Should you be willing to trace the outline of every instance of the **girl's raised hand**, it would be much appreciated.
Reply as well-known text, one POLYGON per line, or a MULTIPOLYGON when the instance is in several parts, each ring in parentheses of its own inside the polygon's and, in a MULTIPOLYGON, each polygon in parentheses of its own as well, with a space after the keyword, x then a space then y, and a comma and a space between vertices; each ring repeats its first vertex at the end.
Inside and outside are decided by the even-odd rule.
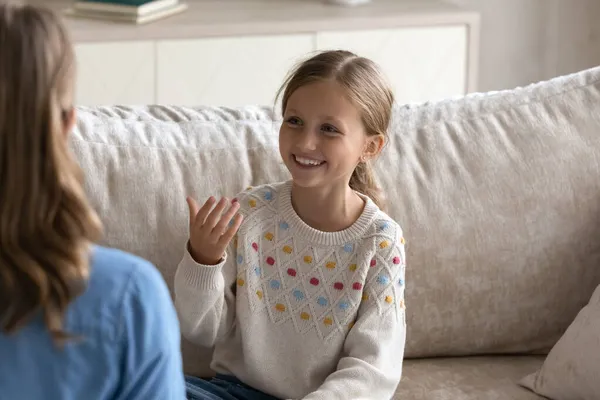
POLYGON ((190 231, 189 250, 192 257, 197 263, 205 265, 217 265, 221 260, 227 247, 234 236, 237 232, 242 222, 242 215, 236 214, 240 206, 238 202, 234 202, 226 212, 225 209, 229 204, 228 198, 221 198, 213 209, 216 199, 211 196, 201 208, 191 196, 186 198, 189 209, 189 229, 190 231))

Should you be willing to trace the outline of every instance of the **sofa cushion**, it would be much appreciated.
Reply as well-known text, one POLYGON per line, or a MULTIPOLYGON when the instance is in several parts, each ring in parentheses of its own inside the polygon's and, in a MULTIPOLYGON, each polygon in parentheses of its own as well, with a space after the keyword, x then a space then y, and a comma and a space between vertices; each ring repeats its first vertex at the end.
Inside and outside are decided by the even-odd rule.
MULTIPOLYGON (((592 111, 600 106, 600 68, 519 89, 395 109, 388 144, 376 166, 379 179, 389 198, 389 214, 401 224, 407 236, 407 357, 416 357, 549 351, 600 283, 600 181, 600 114, 592 111)), ((155 262, 170 286, 187 237, 187 194, 202 202, 210 195, 233 195, 247 186, 283 180, 289 176, 277 152, 278 118, 265 108, 192 108, 161 106, 78 108, 79 120, 70 143, 86 174, 86 188, 106 227, 105 244, 130 251, 155 262)), ((184 360, 187 373, 207 373, 211 349, 193 348, 184 340, 184 360)))
POLYGON ((597 398, 600 394, 600 285, 595 291, 589 303, 579 313, 566 332, 551 350, 540 370, 524 378, 521 382, 524 386, 552 400, 579 399, 590 399, 597 398))
POLYGON ((390 198, 392 215, 403 225, 407 242, 407 357, 496 353, 546 353, 557 341, 600 282, 600 142, 600 86, 600 67, 525 87, 488 94, 474 94, 464 98, 400 108, 395 114, 390 145, 383 154, 378 176, 390 198))
POLYGON ((541 400, 541 397, 521 387, 516 383, 522 376, 536 370, 543 363, 543 356, 497 356, 495 357, 471 357, 443 358, 406 361, 402 380, 394 399, 433 400, 541 400))

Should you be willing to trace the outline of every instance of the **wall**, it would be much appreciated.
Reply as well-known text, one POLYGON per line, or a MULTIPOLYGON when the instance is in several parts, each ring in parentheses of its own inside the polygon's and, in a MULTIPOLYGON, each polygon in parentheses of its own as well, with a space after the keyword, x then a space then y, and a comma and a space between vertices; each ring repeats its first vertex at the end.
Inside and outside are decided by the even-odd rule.
POLYGON ((600 5, 600 0, 451 0, 451 2, 481 12, 480 66, 478 91, 485 91, 511 88, 600 65, 600 5))

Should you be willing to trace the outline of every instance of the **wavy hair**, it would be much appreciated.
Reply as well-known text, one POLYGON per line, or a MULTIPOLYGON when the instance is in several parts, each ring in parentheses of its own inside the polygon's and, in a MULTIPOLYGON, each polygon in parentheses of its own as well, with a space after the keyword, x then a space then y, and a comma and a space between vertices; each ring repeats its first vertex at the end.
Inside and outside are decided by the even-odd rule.
POLYGON ((67 139, 69 123, 74 111, 72 103, 75 68, 74 50, 62 22, 54 13, 44 8, 6 4, 0 4, 0 189, 0 300, 0 331, 9 334, 17 331, 36 315, 40 314, 53 339, 61 341, 70 337, 63 329, 64 315, 68 305, 84 290, 89 273, 90 244, 99 239, 102 229, 99 218, 88 203, 83 187, 82 172, 71 154, 67 139))
MULTIPOLYGON (((368 135, 381 135, 386 137, 391 117, 394 100, 393 92, 385 77, 376 63, 369 59, 344 50, 332 50, 321 52, 298 64, 287 77, 277 94, 277 98, 281 97, 282 114, 284 114, 290 97, 298 88, 319 81, 334 80, 346 90, 348 98, 359 110, 363 124, 368 135)), ((371 198, 381 209, 385 208, 385 200, 382 192, 378 185, 373 169, 369 161, 358 163, 351 176, 349 184, 351 188, 371 198)))

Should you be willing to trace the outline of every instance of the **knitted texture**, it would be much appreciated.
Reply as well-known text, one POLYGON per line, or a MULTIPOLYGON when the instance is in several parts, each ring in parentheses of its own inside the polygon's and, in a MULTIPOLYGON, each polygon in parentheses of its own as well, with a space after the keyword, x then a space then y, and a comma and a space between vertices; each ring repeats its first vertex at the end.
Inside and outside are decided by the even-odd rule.
POLYGON ((186 252, 176 274, 175 293, 184 335, 190 340, 203 345, 216 345, 212 367, 220 373, 232 374, 253 387, 281 398, 389 399, 400 379, 405 338, 404 289, 405 264, 404 241, 400 227, 365 196, 366 205, 359 219, 350 228, 337 232, 320 232, 305 224, 296 214, 291 202, 291 181, 278 184, 250 188, 238 196, 244 221, 224 260, 216 266, 197 265, 186 252))

